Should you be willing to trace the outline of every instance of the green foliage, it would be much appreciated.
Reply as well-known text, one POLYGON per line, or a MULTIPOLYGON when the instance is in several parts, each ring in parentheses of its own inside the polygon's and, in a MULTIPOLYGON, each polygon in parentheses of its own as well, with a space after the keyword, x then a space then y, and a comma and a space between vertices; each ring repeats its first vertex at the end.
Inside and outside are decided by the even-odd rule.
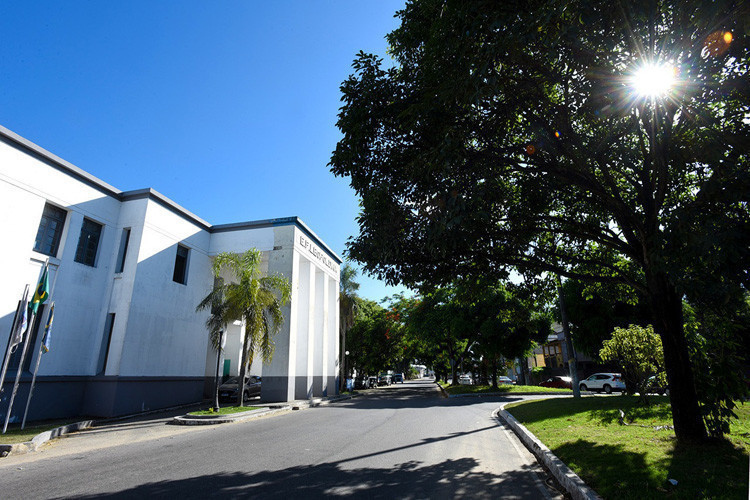
POLYGON ((750 308, 745 301, 730 305, 726 303, 721 310, 687 307, 687 328, 691 349, 691 359, 696 371, 701 376, 696 377, 697 390, 700 397, 701 407, 709 434, 716 437, 724 435, 728 432, 731 419, 736 418, 736 401, 748 397, 748 388, 746 384, 744 371, 747 361, 748 345, 747 340, 750 333, 750 308), (738 308, 735 314, 726 314, 727 306, 738 308))
MULTIPOLYGON (((596 286, 576 280, 567 280, 562 285, 568 316, 571 326, 572 338, 577 350, 592 356, 596 356, 601 348, 604 340, 608 339, 615 327, 625 327, 631 324, 637 324, 643 326, 649 324, 648 313, 643 298, 633 293, 607 287, 596 286)), ((557 314, 559 321, 559 310, 557 314)))
POLYGON ((403 328, 392 311, 383 307, 372 301, 361 299, 359 312, 352 327, 347 331, 346 344, 350 354, 347 358, 347 371, 355 370, 361 375, 376 375, 381 372, 394 368, 398 365, 403 365, 403 328))
POLYGON ((504 279, 513 267, 530 277, 549 271, 570 278, 624 286, 643 294, 652 312, 650 320, 665 343, 668 377, 685 381, 672 395, 676 427, 681 438, 704 437, 682 323, 681 297, 713 292, 724 297, 750 287, 750 125, 746 113, 750 102, 748 29, 749 9, 746 2, 692 0, 655 2, 572 2, 565 0, 523 2, 414 0, 398 13, 402 25, 388 36, 394 66, 386 68, 376 56, 360 53, 354 63, 355 74, 342 83, 343 103, 337 124, 343 133, 329 164, 336 175, 349 177, 362 202, 360 234, 348 243, 348 254, 369 272, 386 280, 414 285, 451 283, 457 275, 504 279), (634 92, 630 81, 638 65, 660 60, 676 65, 678 82, 665 97, 644 98, 634 92), (722 42, 725 31, 735 34, 732 43, 722 42))
POLYGON ((650 325, 643 327, 636 325, 631 325, 627 328, 615 328, 610 339, 605 341, 599 355, 604 362, 615 363, 622 366, 624 376, 630 392, 638 392, 645 397, 646 382, 649 377, 662 371, 664 366, 664 354, 661 340, 650 325))
POLYGON ((671 409, 667 397, 654 397, 654 404, 645 408, 637 397, 624 396, 611 398, 557 398, 524 403, 512 403, 505 408, 524 425, 604 499, 737 499, 746 497, 748 488, 748 453, 750 449, 750 405, 745 404, 738 411, 739 419, 731 419, 731 433, 723 440, 712 440, 702 444, 694 443, 685 446, 675 439, 674 432, 664 427, 671 423, 671 409), (623 426, 618 423, 620 410, 624 411, 627 421, 636 425, 623 426), (667 479, 676 479, 679 483, 675 490, 667 491, 667 479))

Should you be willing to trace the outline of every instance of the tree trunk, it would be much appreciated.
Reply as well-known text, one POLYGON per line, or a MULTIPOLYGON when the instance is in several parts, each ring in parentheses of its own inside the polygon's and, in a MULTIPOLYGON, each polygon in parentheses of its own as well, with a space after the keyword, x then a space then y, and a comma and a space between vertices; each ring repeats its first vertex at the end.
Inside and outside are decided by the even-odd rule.
POLYGON ((706 439, 707 434, 700 410, 688 348, 683 326, 682 301, 675 288, 662 273, 647 277, 649 287, 650 301, 654 329, 660 335, 663 345, 664 356, 676 437, 680 440, 697 441, 706 439))
POLYGON ((497 357, 493 355, 492 362, 492 387, 496 389, 498 388, 497 379, 498 381, 498 370, 497 357))
POLYGON ((238 382, 238 387, 237 406, 243 406, 244 401, 244 397, 245 381, 247 370, 248 342, 249 336, 246 330, 245 332, 242 349, 242 353, 240 366, 240 370, 238 382))

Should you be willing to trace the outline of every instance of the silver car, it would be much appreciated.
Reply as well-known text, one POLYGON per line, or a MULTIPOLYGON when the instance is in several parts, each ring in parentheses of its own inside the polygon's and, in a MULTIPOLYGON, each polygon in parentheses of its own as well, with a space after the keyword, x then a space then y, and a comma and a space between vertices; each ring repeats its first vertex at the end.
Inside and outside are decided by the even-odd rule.
POLYGON ((624 392, 626 388, 626 386, 620 373, 595 373, 579 383, 579 387, 581 391, 602 391, 608 394, 612 393, 613 391, 624 392))

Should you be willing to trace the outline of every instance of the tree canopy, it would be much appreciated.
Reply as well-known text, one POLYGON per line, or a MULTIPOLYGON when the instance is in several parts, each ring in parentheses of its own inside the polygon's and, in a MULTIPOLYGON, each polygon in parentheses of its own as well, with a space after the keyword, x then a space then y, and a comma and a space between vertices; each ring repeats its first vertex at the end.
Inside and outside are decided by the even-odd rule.
POLYGON ((620 2, 612 3, 567 0, 522 2, 414 0, 400 12, 401 26, 387 36, 394 65, 386 68, 378 57, 360 52, 354 63, 355 74, 342 84, 343 104, 337 123, 343 134, 329 164, 336 175, 347 176, 362 199, 359 235, 348 244, 348 256, 362 263, 367 271, 389 281, 413 285, 450 281, 457 275, 504 276, 511 267, 531 277, 547 271, 577 279, 624 285, 646 297, 654 329, 662 337, 677 437, 702 439, 706 434, 700 414, 682 321, 682 296, 710 291, 715 296, 737 295, 750 284, 750 160, 748 5, 745 1, 620 2), (637 91, 641 68, 665 64, 676 81, 661 95, 645 95, 637 91))

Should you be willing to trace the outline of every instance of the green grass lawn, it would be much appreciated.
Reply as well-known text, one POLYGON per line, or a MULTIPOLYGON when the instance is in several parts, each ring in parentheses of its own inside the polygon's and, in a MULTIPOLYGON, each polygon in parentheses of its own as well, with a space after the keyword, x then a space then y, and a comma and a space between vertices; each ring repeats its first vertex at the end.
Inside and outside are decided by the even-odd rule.
POLYGON ((740 404, 735 413, 740 417, 732 422, 731 433, 725 440, 717 440, 703 444, 678 444, 673 430, 655 430, 656 426, 672 424, 671 411, 667 397, 650 397, 652 406, 641 407, 636 396, 615 396, 554 399, 510 404, 504 407, 534 434, 589 485, 605 499, 675 498, 694 499, 709 498, 744 499, 748 497, 748 454, 750 450, 750 403, 740 404), (625 412, 627 421, 648 426, 623 426, 618 423, 620 409, 625 412), (676 479, 678 483, 677 487, 668 486, 667 479, 676 479))
POLYGON ((520 392, 529 393, 551 393, 572 394, 572 390, 548 388, 538 386, 512 385, 500 385, 496 388, 486 385, 451 385, 441 381, 440 384, 449 395, 462 394, 508 393, 516 393, 520 392))
POLYGON ((10 424, 5 434, 0 434, 0 444, 10 444, 21 443, 31 441, 37 435, 43 432, 73 423, 86 419, 81 419, 77 420, 59 420, 40 422, 36 422, 32 425, 27 425, 22 431, 19 424, 10 424))
POLYGON ((221 407, 218 411, 214 411, 213 407, 212 409, 190 412, 189 415, 205 416, 206 415, 216 415, 214 416, 231 414, 243 412, 259 409, 261 407, 247 406, 242 406, 240 407, 234 406, 230 407, 221 407))

